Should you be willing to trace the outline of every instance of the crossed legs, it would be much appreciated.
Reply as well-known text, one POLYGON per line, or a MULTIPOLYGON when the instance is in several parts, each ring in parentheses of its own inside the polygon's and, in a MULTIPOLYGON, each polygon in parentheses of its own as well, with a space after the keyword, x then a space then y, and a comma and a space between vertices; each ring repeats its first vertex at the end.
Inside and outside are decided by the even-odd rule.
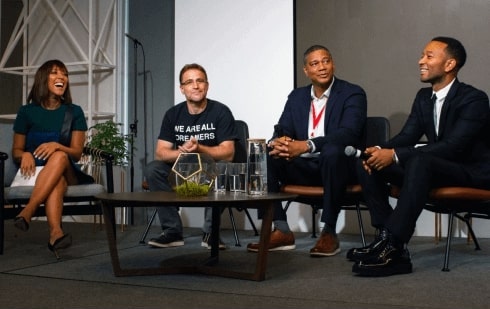
POLYGON ((75 172, 71 166, 70 160, 66 153, 59 151, 53 153, 48 160, 44 168, 39 174, 30 199, 18 216, 23 218, 28 223, 30 222, 40 204, 44 203, 46 208, 46 213, 50 234, 50 244, 64 235, 63 231, 61 227, 61 222, 63 207, 63 197, 67 189, 68 184, 77 184, 75 172))

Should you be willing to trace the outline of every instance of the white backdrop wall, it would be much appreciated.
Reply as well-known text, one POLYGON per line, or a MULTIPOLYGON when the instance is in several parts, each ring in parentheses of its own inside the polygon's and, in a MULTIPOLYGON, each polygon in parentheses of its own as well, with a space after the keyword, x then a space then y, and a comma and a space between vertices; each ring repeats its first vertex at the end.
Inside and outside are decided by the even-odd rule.
MULTIPOLYGON (((206 69, 209 81, 208 97, 228 105, 236 118, 247 122, 251 137, 268 139, 272 135, 273 125, 277 122, 288 94, 292 90, 294 82, 293 22, 293 0, 255 0, 239 1, 217 0, 210 1, 194 0, 180 0, 175 2, 175 103, 185 100, 178 87, 179 83, 178 76, 183 65, 190 63, 199 63, 206 69)), ((183 223, 190 226, 201 226, 203 221, 203 209, 182 209, 183 223)), ((237 222, 241 228, 246 222, 242 215, 237 222)), ((254 210, 251 217, 257 218, 254 210)), ((228 217, 224 213, 223 222, 228 217)))
POLYGON ((179 89, 178 73, 184 64, 196 62, 203 65, 207 72, 209 80, 209 88, 208 97, 220 101, 230 107, 236 119, 241 119, 248 123, 251 137, 268 138, 272 135, 273 125, 278 120, 287 96, 293 86, 293 7, 292 0, 255 0, 239 1, 217 0, 210 1, 194 0, 175 1, 175 93, 176 103, 185 100, 179 89))

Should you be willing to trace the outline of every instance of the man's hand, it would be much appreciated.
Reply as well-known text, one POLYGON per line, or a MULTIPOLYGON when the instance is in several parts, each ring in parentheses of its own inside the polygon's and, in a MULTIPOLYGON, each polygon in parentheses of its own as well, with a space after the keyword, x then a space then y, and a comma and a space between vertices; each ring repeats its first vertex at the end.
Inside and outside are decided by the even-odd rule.
POLYGON ((365 149, 365 153, 370 156, 368 160, 363 160, 363 167, 370 175, 374 169, 378 171, 392 164, 393 162, 393 157, 394 149, 381 149, 377 147, 370 147, 365 149))
POLYGON ((279 137, 271 141, 268 146, 272 149, 269 153, 270 156, 276 158, 285 158, 286 160, 290 160, 294 158, 299 156, 307 150, 308 148, 305 141, 297 141, 287 136, 282 136, 284 137, 279 137))
POLYGON ((191 139, 185 142, 183 145, 179 146, 178 147, 179 151, 183 153, 194 153, 198 152, 198 149, 199 145, 197 140, 193 137, 191 137, 191 139))

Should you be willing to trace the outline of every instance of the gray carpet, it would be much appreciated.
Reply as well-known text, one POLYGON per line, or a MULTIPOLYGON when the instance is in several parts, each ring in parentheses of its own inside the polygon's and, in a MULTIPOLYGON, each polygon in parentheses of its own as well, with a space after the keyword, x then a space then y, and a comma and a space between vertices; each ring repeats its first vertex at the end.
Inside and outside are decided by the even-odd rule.
MULTIPOLYGON (((479 239, 483 250, 477 251, 462 238, 454 238, 450 259, 450 272, 441 272, 444 255, 445 241, 435 244, 433 237, 415 237, 409 246, 414 266, 414 274, 380 278, 362 278, 354 276, 351 271, 352 264, 345 259, 345 253, 349 247, 360 245, 360 236, 340 234, 342 253, 331 258, 312 258, 307 254, 315 241, 306 233, 296 233, 297 250, 285 252, 273 252, 269 254, 267 276, 265 281, 259 282, 200 275, 179 275, 115 277, 112 272, 105 231, 98 226, 78 223, 64 224, 65 231, 73 233, 73 247, 61 252, 62 259, 58 262, 47 248, 47 227, 45 222, 34 222, 28 232, 16 231, 10 221, 6 223, 6 242, 4 255, 0 257, 0 298, 1 308, 357 308, 488 308, 490 301, 488 280, 490 273, 490 239, 479 239)), ((138 242, 144 227, 140 226, 129 226, 124 232, 118 231, 118 243, 123 267, 145 265, 156 266, 160 263, 190 263, 202 261, 210 254, 207 249, 200 247, 201 233, 199 229, 185 229, 185 247, 165 249, 152 249, 138 242)), ((255 254, 246 252, 246 243, 259 239, 250 231, 239 231, 242 247, 235 247, 231 230, 223 230, 221 236, 230 248, 220 254, 220 267, 238 270, 252 271, 255 263, 255 254)), ((150 233, 150 237, 160 233, 156 226, 150 233)))

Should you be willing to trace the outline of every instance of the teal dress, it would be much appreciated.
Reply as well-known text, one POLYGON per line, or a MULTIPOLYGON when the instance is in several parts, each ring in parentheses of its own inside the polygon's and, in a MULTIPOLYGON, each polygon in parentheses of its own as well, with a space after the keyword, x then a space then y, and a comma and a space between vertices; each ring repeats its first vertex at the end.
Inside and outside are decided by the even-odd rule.
MULTIPOLYGON (((41 105, 32 103, 21 106, 14 123, 13 129, 15 133, 21 134, 26 136, 26 140, 25 151, 33 153, 36 148, 43 143, 50 142, 56 142, 60 143, 61 132, 68 104, 63 104, 58 108, 54 110, 50 110, 44 109, 41 105)), ((72 131, 87 131, 87 125, 83 111, 79 105, 71 104, 73 114, 68 142, 70 140, 72 131)), ((81 171, 79 166, 72 159, 72 166, 76 169, 78 179, 80 184, 85 183, 93 183, 94 179, 81 171)), ((41 159, 35 158, 36 166, 44 166, 46 161, 41 159)), ((64 146, 69 146, 69 143, 64 146)))

